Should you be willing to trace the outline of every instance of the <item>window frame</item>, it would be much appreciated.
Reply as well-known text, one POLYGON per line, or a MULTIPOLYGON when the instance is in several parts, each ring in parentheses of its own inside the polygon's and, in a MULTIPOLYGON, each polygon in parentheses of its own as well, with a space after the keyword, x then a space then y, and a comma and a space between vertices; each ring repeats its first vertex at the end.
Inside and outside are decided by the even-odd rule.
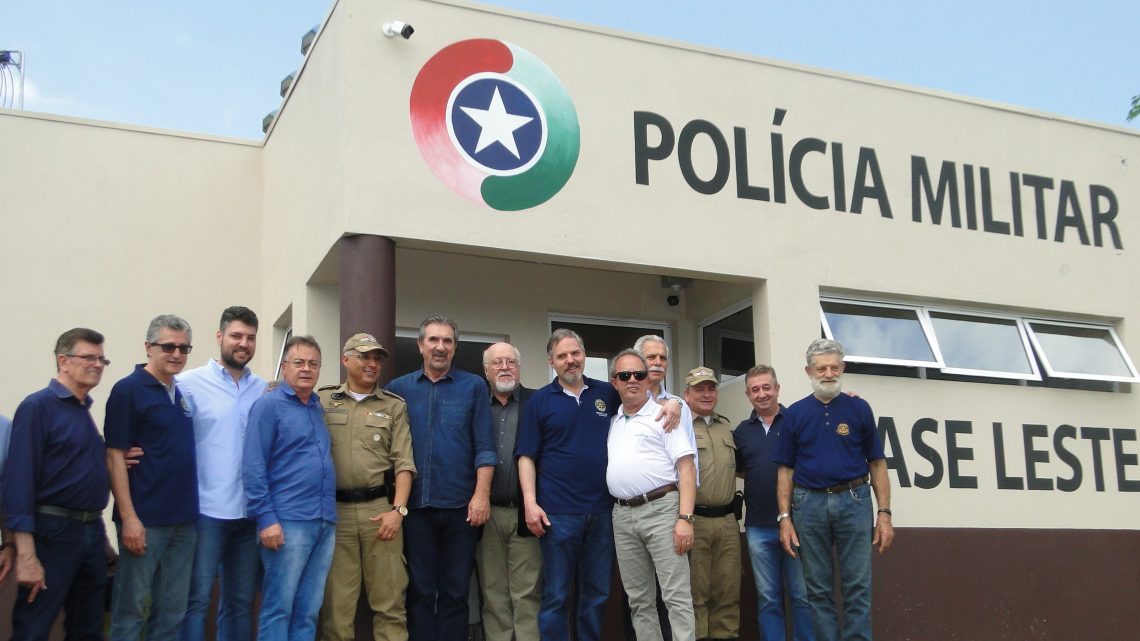
MULTIPOLYGON (((750 298, 723 309, 698 322, 697 342, 698 346, 698 362, 703 365, 708 362, 706 357, 704 335, 709 326, 754 306, 754 301, 750 298)), ((753 361, 756 358, 755 321, 753 318, 753 329, 751 337, 739 332, 722 330, 717 333, 718 346, 721 338, 730 338, 742 340, 748 339, 752 343, 753 351, 753 361)), ((727 377, 723 376, 723 366, 717 370, 720 385, 743 378, 747 373, 727 377)))
POLYGON ((887 302, 829 296, 819 296, 819 308, 820 322, 827 339, 843 341, 836 338, 827 318, 823 305, 826 302, 889 309, 912 311, 915 315, 934 360, 929 361, 854 354, 845 352, 845 360, 852 362, 885 365, 896 365, 910 367, 929 367, 944 369, 945 365, 929 317, 921 306, 887 302))
POLYGON ((1104 325, 1035 317, 1029 317, 1024 320, 1031 341, 1047 375, 1052 378, 1099 381, 1123 383, 1140 383, 1140 377, 1135 366, 1114 327, 1110 325, 1104 325), (1041 344, 1033 328, 1033 323, 1056 326, 1098 330, 1106 330, 1118 354, 1123 361, 1131 376, 1123 376, 1080 373, 1081 372, 1065 372, 1054 368, 1046 351, 1041 344))
MULTIPOLYGON (((1029 337, 1025 319, 1012 315, 996 313, 983 313, 972 310, 957 309, 949 307, 931 307, 922 308, 930 320, 932 331, 934 327, 934 319, 929 317, 931 313, 941 313, 985 319, 1006 320, 1014 322, 1018 330, 1023 351, 1031 370, 1031 375, 1019 372, 996 370, 986 370, 967 368, 958 368, 945 364, 945 355, 943 355, 944 365, 938 369, 944 374, 1031 381, 1042 381, 1043 379, 1035 357, 1035 352, 1029 337)), ((933 330, 937 341, 937 331, 933 330)), ((939 348, 941 355, 941 342, 939 348)))

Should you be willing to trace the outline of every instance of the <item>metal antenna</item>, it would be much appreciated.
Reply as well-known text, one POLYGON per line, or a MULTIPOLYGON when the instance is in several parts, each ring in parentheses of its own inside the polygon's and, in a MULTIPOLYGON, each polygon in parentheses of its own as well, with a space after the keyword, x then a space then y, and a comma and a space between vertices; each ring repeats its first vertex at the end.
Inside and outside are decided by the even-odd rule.
POLYGON ((22 110, 24 106, 25 57, 23 52, 18 50, 0 50, 0 107, 7 108, 12 108, 14 104, 18 104, 17 108, 22 110), (15 74, 20 75, 17 85, 15 74))

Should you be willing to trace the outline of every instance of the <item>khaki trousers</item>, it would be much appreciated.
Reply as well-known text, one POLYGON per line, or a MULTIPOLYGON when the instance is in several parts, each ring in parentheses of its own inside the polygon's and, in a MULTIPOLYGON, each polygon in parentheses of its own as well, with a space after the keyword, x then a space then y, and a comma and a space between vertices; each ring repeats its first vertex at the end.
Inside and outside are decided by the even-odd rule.
POLYGON ((379 525, 368 518, 392 511, 386 498, 380 498, 360 503, 337 503, 337 522, 332 566, 326 583, 320 632, 320 641, 350 641, 355 638, 354 622, 362 584, 372 613, 374 641, 406 641, 408 637, 406 622, 405 596, 408 583, 406 563, 403 554, 403 530, 392 541, 381 541, 375 538, 379 525))
POLYGON ((667 606, 673 641, 695 641, 695 623, 691 593, 689 565, 686 556, 676 554, 673 536, 679 513, 679 499, 677 491, 664 497, 637 507, 625 507, 615 504, 613 511, 613 525, 615 549, 623 585, 629 599, 632 621, 638 641, 661 641, 663 637, 658 617, 656 602, 656 585, 660 582, 662 599, 667 606))
POLYGON ((740 535, 737 522, 731 513, 722 517, 710 518, 697 517, 695 524, 695 537, 694 546, 690 553, 691 586, 696 620, 696 638, 727 639, 739 637, 740 620, 741 558, 740 535))
POLYGON ((542 553, 538 538, 517 536, 518 508, 492 506, 490 519, 484 526, 483 534, 476 551, 480 587, 483 598, 482 620, 486 641, 511 641, 512 637, 517 641, 539 641, 538 614, 541 604, 541 581, 542 553))

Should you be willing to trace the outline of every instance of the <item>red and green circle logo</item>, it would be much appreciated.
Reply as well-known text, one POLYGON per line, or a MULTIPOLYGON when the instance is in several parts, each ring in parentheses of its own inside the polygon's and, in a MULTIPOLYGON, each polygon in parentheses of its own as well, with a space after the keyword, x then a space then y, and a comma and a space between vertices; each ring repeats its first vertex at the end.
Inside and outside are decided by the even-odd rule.
POLYGON ((516 211, 534 207, 552 198, 567 183, 576 165, 580 146, 579 124, 572 101, 557 77, 539 58, 517 46, 500 40, 479 39, 457 42, 439 51, 421 68, 411 91, 410 108, 412 131, 421 154, 437 177, 459 195, 497 210, 516 211))

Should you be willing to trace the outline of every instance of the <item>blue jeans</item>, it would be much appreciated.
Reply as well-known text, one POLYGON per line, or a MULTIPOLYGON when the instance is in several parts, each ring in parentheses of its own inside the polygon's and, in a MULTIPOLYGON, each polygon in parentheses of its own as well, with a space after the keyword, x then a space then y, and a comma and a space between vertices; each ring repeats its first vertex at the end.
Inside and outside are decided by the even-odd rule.
POLYGON ((43 567, 45 582, 51 589, 39 591, 33 603, 27 603, 29 589, 19 586, 12 614, 13 638, 28 641, 46 641, 61 609, 67 612, 63 623, 67 640, 84 641, 103 641, 103 614, 107 569, 105 549, 106 536, 102 518, 86 523, 60 516, 36 514, 34 535, 37 557, 43 567))
POLYGON ((792 606, 794 641, 814 641, 811 613, 806 595, 803 570, 800 560, 788 556, 782 548, 779 538, 779 529, 774 527, 747 527, 746 532, 749 554, 758 596, 758 620, 762 641, 786 641, 786 625, 784 609, 784 586, 786 582, 792 606))
POLYGON ((467 638, 468 614, 468 592, 475 561, 475 553, 479 531, 466 523, 467 508, 427 508, 411 509, 403 524, 405 551, 409 576, 407 595, 408 632, 410 641, 448 641, 467 638))
POLYGON ((143 556, 135 555, 123 546, 120 527, 119 547, 121 551, 113 590, 111 639, 137 641, 145 628, 146 641, 168 641, 177 637, 178 630, 186 611, 192 569, 196 544, 196 524, 192 521, 187 523, 145 527, 146 547, 143 556))
POLYGON ((873 523, 871 489, 868 483, 850 490, 831 494, 797 487, 793 489, 792 518, 799 540, 806 587, 817 641, 871 641, 871 562, 873 523), (843 625, 840 631, 833 595, 835 571, 832 553, 833 545, 837 554, 843 603, 843 625))
POLYGON ((551 524, 540 540, 543 553, 543 571, 544 579, 541 608, 539 614, 539 628, 542 641, 570 641, 567 603, 575 575, 578 579, 576 628, 578 641, 598 641, 601 637, 604 608, 609 595, 615 557, 612 516, 610 512, 594 514, 547 514, 551 524))
POLYGON ((312 641, 316 635, 317 616, 322 602, 326 579, 331 563, 335 541, 335 523, 319 520, 281 521, 285 544, 275 551, 262 547, 260 553, 265 572, 257 637, 259 641, 312 641))
POLYGON ((200 514, 197 523, 197 543, 186 616, 181 627, 181 641, 199 641, 206 638, 206 616, 210 603, 215 577, 221 575, 217 618, 218 641, 249 641, 252 636, 252 607, 261 566, 258 551, 258 536, 255 522, 248 519, 218 519, 200 514))

